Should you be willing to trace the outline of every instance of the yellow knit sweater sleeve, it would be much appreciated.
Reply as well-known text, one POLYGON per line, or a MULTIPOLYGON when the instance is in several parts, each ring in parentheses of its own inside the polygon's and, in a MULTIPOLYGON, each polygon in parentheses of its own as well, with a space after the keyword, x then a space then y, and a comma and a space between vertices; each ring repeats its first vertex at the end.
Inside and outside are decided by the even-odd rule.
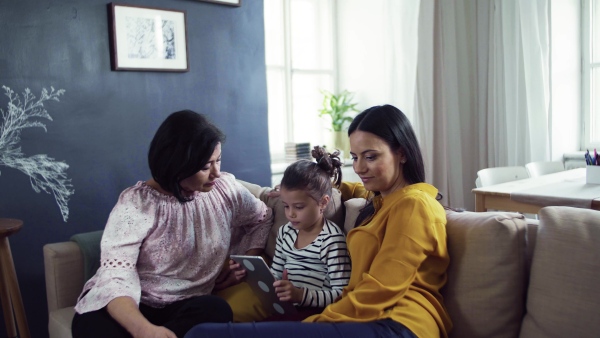
POLYGON ((346 201, 353 198, 364 198, 366 199, 370 197, 372 193, 365 189, 364 185, 360 182, 347 182, 343 181, 339 188, 341 195, 342 202, 346 201))

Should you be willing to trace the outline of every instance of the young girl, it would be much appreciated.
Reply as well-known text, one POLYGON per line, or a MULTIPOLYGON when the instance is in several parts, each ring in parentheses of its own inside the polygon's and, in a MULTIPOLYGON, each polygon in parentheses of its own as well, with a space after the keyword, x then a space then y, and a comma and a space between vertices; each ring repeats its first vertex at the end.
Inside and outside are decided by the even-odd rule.
POLYGON ((324 211, 332 197, 332 177, 337 187, 341 181, 341 162, 337 151, 332 154, 327 153, 322 147, 316 146, 311 154, 317 161, 301 160, 290 165, 285 171, 280 186, 280 196, 289 223, 279 229, 276 244, 276 249, 271 269, 277 280, 274 284, 279 300, 294 302, 299 311, 297 315, 276 315, 266 320, 301 320, 313 314, 320 313, 324 307, 330 304, 342 293, 342 289, 348 284, 351 268, 349 255, 346 246, 345 235, 336 224, 324 218, 324 211))

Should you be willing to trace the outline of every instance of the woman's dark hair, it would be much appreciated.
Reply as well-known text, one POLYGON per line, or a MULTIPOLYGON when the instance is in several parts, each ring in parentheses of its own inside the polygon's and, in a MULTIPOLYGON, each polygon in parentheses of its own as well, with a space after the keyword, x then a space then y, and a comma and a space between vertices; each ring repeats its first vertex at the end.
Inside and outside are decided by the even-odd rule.
MULTIPOLYGON (((348 130, 348 137, 357 130, 373 134, 384 140, 388 145, 392 151, 400 151, 404 156, 407 161, 403 164, 402 171, 404 180, 409 184, 421 183, 425 181, 425 173, 423 160, 418 141, 410 122, 404 113, 397 108, 391 105, 381 105, 372 107, 365 110, 356 116, 351 123, 348 130)), ((366 219, 373 215, 375 211, 371 200, 361 211, 354 226, 361 224, 366 219)), ((378 195, 379 191, 374 193, 378 195)))
POLYGON ((163 189, 171 193, 182 203, 191 200, 183 196, 180 185, 180 181, 197 173, 207 164, 218 143, 224 142, 226 136, 203 115, 190 110, 184 110, 170 114, 159 127, 150 145, 148 156, 149 167, 153 178, 163 189))
POLYGON ((340 152, 336 150, 331 154, 326 151, 323 147, 315 146, 311 153, 316 162, 308 160, 299 160, 288 166, 284 172, 280 186, 289 190, 306 190, 315 201, 319 202, 324 195, 332 196, 332 177, 334 186, 339 187, 342 179, 342 163, 339 157, 340 152))

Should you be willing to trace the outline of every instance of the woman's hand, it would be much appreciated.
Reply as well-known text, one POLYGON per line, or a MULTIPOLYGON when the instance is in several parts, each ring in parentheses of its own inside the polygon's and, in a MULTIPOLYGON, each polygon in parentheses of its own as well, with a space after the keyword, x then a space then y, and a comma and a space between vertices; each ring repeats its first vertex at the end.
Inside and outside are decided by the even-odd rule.
POLYGON ((283 275, 283 279, 274 282, 273 285, 275 288, 276 293, 280 301, 289 301, 294 303, 298 303, 302 302, 302 299, 305 291, 301 288, 295 287, 288 279, 287 274, 287 270, 284 270, 283 275))
POLYGON ((108 303, 106 308, 108 313, 135 338, 177 338, 177 336, 170 330, 162 326, 157 326, 149 322, 141 313, 135 301, 129 297, 124 296, 113 299, 108 303))
POLYGON ((213 291, 218 291, 226 288, 240 283, 246 276, 246 272, 239 264, 232 260, 229 260, 229 264, 225 264, 223 268, 215 281, 215 285, 213 291))
POLYGON ((277 185, 268 193, 267 194, 268 197, 272 197, 275 198, 280 196, 280 185, 277 185))
POLYGON ((237 282, 236 284, 242 281, 246 276, 246 270, 241 267, 241 265, 233 260, 229 260, 229 267, 230 271, 232 271, 235 278, 237 282))
POLYGON ((158 326, 148 323, 148 325, 144 325, 141 329, 132 336, 135 338, 177 338, 177 336, 170 330, 163 326, 158 326))

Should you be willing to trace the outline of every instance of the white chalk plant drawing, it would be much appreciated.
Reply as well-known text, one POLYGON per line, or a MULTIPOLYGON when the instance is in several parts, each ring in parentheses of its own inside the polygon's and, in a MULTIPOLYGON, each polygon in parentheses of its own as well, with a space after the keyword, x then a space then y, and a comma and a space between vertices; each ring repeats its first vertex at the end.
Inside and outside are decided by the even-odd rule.
POLYGON ((29 176, 32 188, 39 194, 42 190, 48 194, 52 193, 59 207, 64 221, 68 219, 69 211, 68 206, 69 196, 74 193, 71 182, 67 177, 66 171, 69 167, 66 163, 57 161, 45 154, 26 156, 19 145, 21 131, 26 128, 39 127, 46 131, 46 125, 38 119, 53 121, 44 106, 44 101, 59 101, 59 96, 64 95, 65 89, 55 90, 52 86, 49 92, 44 87, 38 100, 27 87, 21 97, 8 87, 2 86, 9 100, 7 111, 0 109, 2 120, 0 124, 0 165, 16 169, 29 176))

